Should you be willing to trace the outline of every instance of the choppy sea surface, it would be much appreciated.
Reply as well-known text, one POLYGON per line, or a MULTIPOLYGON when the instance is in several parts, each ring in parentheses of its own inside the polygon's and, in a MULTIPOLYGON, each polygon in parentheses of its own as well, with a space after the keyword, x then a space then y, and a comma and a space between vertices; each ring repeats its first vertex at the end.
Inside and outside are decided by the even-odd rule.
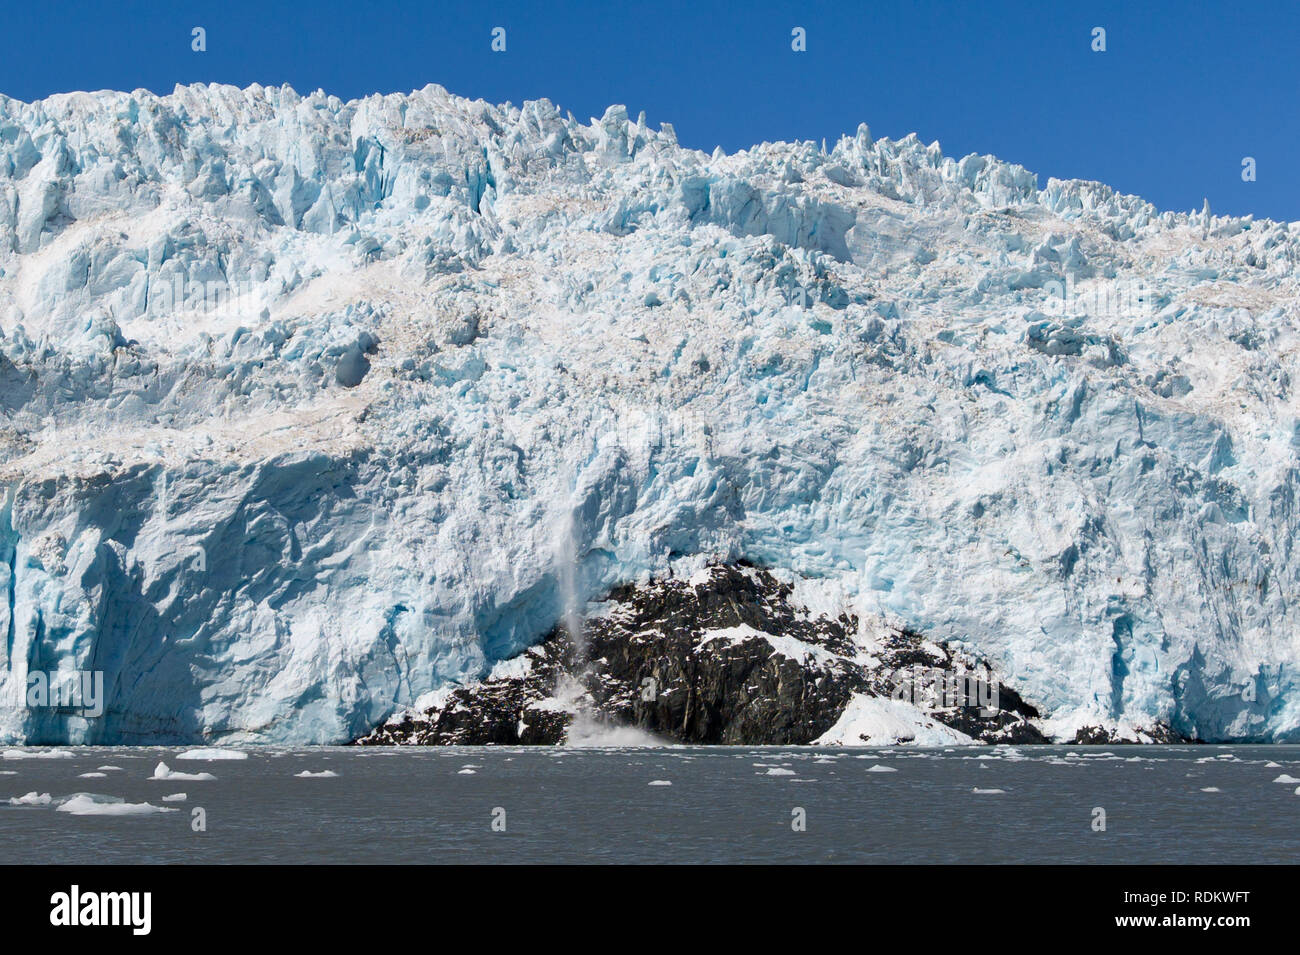
POLYGON ((0 863, 700 863, 1295 863, 1300 857, 1300 746, 988 747, 937 750, 690 747, 640 748, 322 748, 307 750, 246 749, 244 760, 180 758, 186 748, 9 749, 0 760, 0 863), (172 774, 207 775, 212 779, 152 778, 160 761, 172 774))

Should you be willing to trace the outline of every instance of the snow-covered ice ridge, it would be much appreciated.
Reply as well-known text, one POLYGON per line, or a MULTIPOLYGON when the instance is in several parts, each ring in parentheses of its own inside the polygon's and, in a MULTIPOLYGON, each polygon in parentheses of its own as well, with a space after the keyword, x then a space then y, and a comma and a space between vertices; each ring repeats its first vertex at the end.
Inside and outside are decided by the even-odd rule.
POLYGON ((351 740, 434 688, 478 676, 546 633, 563 613, 566 554, 581 594, 741 557, 793 577, 812 606, 905 625, 989 659, 1063 736, 1079 726, 1143 727, 1160 720, 1199 738, 1297 739, 1298 474, 1296 224, 1167 212, 1093 182, 1048 180, 991 157, 948 158, 914 138, 873 141, 865 125, 833 146, 778 142, 729 155, 692 151, 618 107, 583 125, 545 101, 495 107, 436 88, 353 101, 283 89, 186 86, 164 97, 112 91, 0 105, 0 741, 119 742, 214 740, 319 743, 351 740), (27 673, 36 671, 104 670, 108 708, 101 719, 23 705, 27 673))

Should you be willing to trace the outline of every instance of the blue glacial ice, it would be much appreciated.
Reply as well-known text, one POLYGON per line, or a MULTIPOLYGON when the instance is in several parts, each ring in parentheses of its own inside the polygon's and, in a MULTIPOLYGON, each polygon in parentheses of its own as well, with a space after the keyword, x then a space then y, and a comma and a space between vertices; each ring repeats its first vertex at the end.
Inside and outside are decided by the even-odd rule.
POLYGON ((479 676, 549 631, 564 610, 566 577, 589 599, 617 584, 744 557, 794 579, 811 607, 857 615, 863 630, 902 624, 988 658, 1064 737, 1086 724, 1130 732, 1160 721, 1205 739, 1297 739, 1298 454, 1296 226, 1160 209, 1096 183, 1048 180, 991 157, 950 158, 914 138, 873 140, 866 126, 835 144, 767 143, 733 154, 695 152, 617 106, 584 124, 545 101, 497 107, 436 88, 354 101, 261 87, 189 86, 161 98, 143 91, 61 95, 31 104, 0 98, 0 742, 346 742, 438 687, 479 676), (28 675, 103 671, 108 704, 101 718, 25 703, 28 675))

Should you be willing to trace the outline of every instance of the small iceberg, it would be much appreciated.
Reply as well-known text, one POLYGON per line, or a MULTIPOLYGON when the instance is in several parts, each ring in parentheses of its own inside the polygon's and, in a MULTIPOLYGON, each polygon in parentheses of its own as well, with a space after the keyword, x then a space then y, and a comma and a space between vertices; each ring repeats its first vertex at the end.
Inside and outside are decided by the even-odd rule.
POLYGON ((649 786, 672 786, 672 782, 668 780, 653 780, 648 783, 649 786))
POLYGON ((154 773, 149 779, 154 780, 210 781, 217 779, 214 775, 205 772, 199 773, 188 773, 171 770, 165 763, 160 761, 155 768, 154 773))
POLYGON ((199 748, 185 751, 177 755, 176 759, 181 760, 208 761, 237 760, 248 760, 248 753, 238 750, 218 748, 199 748))
POLYGON ((47 793, 42 794, 32 791, 20 797, 13 797, 8 800, 8 804, 14 806, 39 806, 48 805, 53 801, 51 794, 47 793))
POLYGON ((172 812, 177 810, 153 805, 148 803, 128 803, 116 797, 106 797, 93 794, 79 793, 69 798, 57 807, 56 811, 80 816, 85 815, 105 815, 110 816, 133 815, 143 815, 172 812))
POLYGON ((1281 774, 1272 781, 1276 783, 1293 784, 1300 783, 1300 780, 1287 774, 1281 774))
POLYGON ((330 770, 325 770, 318 772, 313 772, 305 770, 294 775, 297 778, 336 778, 338 774, 330 770))
POLYGON ((182 802, 187 800, 187 794, 182 792, 163 796, 162 799, 163 802, 182 802))
POLYGON ((0 754, 5 759, 44 759, 71 758, 75 755, 69 750, 27 750, 9 749, 0 754))
POLYGON ((895 768, 886 766, 880 764, 876 764, 869 768, 866 772, 879 773, 893 773, 899 771, 895 768))
POLYGON ((1005 794, 1005 790, 998 788, 984 788, 974 787, 971 793, 978 794, 1005 794))

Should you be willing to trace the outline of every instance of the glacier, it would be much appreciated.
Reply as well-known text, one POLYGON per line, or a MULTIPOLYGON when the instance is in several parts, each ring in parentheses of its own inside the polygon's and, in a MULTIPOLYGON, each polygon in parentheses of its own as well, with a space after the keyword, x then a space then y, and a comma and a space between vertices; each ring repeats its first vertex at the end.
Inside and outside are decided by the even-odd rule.
POLYGON ((492 105, 437 88, 350 101, 283 88, 190 85, 160 97, 146 91, 71 93, 28 104, 0 96, 0 742, 15 743, 331 743, 351 741, 432 692, 481 677, 546 634, 566 610, 566 589, 593 601, 615 586, 744 559, 791 580, 808 607, 853 614, 866 629, 900 625, 988 659, 1061 739, 1086 725, 1133 733, 1160 721, 1198 740, 1300 740, 1297 625, 1300 421, 1292 376, 1297 364, 1297 224, 1166 210, 1098 183, 1048 179, 989 156, 948 157, 914 137, 875 140, 866 125, 835 143, 768 143, 734 153, 693 151, 618 105, 584 124, 547 101, 492 105), (105 674, 103 716, 25 705, 30 674, 70 680, 86 670, 105 674))

